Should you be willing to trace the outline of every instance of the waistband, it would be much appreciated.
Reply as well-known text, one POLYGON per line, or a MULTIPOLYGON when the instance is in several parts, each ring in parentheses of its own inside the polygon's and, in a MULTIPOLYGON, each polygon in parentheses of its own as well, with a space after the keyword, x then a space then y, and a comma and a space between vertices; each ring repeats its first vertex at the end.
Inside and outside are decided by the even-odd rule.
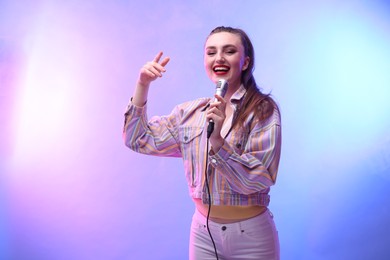
MULTIPOLYGON (((235 193, 225 193, 221 194, 213 192, 211 198, 211 204, 214 205, 240 206, 249 206, 256 205, 268 207, 270 203, 270 196, 267 192, 261 193, 257 193, 246 195, 235 193)), ((207 193, 202 191, 195 187, 190 187, 189 193, 192 198, 197 198, 202 199, 204 204, 210 204, 210 202, 207 193)))

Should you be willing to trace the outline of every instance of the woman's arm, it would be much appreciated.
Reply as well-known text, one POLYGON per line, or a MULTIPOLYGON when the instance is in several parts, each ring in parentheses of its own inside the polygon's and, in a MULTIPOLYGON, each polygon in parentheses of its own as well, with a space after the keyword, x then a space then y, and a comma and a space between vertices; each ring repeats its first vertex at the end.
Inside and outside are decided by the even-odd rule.
POLYGON ((275 184, 280 159, 281 149, 281 129, 279 112, 275 108, 275 114, 272 116, 273 120, 270 120, 267 125, 257 123, 249 135, 248 139, 242 153, 238 154, 233 147, 230 146, 225 140, 219 150, 214 153, 210 152, 210 162, 217 171, 217 173, 224 176, 234 191, 243 194, 249 194, 266 189, 275 184))
POLYGON ((125 113, 125 121, 123 131, 123 138, 126 146, 135 151, 141 153, 153 155, 170 156, 180 156, 181 154, 176 138, 174 134, 175 130, 175 115, 173 112, 170 116, 160 117, 154 117, 151 122, 148 122, 146 105, 150 83, 159 77, 162 77, 162 73, 166 71, 164 67, 170 61, 169 57, 165 58, 160 62, 163 53, 160 51, 152 61, 148 62, 141 68, 139 77, 134 90, 133 96, 125 113))

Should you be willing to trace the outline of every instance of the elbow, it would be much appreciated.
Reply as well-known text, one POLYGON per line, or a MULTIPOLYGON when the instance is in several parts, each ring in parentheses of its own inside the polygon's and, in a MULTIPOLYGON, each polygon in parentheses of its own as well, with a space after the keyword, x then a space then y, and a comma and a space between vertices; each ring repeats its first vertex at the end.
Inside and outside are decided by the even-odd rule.
POLYGON ((133 143, 128 137, 128 135, 126 135, 126 132, 123 132, 122 137, 123 142, 126 147, 134 151, 135 149, 134 141, 133 143))

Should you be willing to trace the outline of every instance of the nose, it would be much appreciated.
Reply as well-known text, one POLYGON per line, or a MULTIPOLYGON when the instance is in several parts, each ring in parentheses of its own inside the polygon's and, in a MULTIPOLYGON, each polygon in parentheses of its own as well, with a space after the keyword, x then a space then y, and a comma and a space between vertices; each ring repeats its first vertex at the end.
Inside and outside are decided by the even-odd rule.
POLYGON ((216 60, 217 63, 224 63, 225 61, 225 59, 222 53, 217 53, 216 60))

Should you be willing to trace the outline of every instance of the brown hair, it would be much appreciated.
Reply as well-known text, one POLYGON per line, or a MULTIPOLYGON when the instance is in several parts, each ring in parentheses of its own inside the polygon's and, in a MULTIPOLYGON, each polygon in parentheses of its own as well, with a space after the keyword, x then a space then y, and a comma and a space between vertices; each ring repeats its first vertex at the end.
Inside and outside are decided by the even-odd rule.
POLYGON ((216 33, 223 32, 227 32, 235 34, 239 36, 242 44, 244 48, 245 55, 249 58, 249 63, 247 69, 242 72, 241 77, 241 82, 247 91, 245 95, 243 100, 242 105, 239 109, 236 119, 233 123, 233 127, 242 127, 245 121, 249 115, 253 112, 256 118, 261 121, 268 118, 272 115, 274 107, 277 107, 276 103, 273 101, 269 94, 265 94, 261 92, 256 83, 255 79, 253 75, 254 65, 254 49, 251 41, 246 33, 241 29, 223 26, 219 26, 214 29, 210 32, 209 36, 216 33))

